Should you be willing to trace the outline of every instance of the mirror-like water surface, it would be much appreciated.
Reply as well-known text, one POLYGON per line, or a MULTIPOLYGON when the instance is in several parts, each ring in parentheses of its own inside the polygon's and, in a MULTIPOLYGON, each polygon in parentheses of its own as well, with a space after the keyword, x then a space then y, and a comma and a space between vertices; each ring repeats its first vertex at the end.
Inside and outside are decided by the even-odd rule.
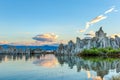
POLYGON ((81 58, 73 56, 56 56, 51 54, 45 55, 41 55, 35 54, 37 55, 0 55, 0 80, 102 80, 102 79, 106 80, 110 80, 111 76, 114 75, 118 75, 120 71, 120 63, 119 59, 107 58, 81 58))

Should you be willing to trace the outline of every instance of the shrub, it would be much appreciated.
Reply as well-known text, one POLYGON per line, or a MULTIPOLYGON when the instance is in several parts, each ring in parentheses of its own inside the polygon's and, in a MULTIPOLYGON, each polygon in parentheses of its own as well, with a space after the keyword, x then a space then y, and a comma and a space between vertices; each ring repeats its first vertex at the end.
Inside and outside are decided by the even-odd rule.
POLYGON ((78 55, 87 56, 95 56, 104 55, 104 54, 109 56, 110 55, 115 55, 119 53, 120 53, 120 48, 118 49, 114 49, 110 47, 106 47, 108 48, 93 48, 89 49, 85 49, 78 55))

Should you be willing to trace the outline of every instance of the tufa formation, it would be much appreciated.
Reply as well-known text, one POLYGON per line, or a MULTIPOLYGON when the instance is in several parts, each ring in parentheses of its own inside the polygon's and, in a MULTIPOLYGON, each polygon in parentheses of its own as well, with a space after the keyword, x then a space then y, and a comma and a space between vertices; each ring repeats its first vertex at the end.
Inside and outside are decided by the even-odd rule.
POLYGON ((69 41, 67 45, 61 44, 59 46, 56 52, 56 54, 72 54, 70 55, 74 54, 72 55, 80 53, 81 51, 85 49, 96 48, 102 48, 111 47, 115 49, 120 48, 120 36, 119 38, 116 34, 115 38, 111 38, 106 36, 106 32, 105 34, 102 28, 103 27, 100 27, 100 28, 97 32, 96 30, 95 37, 91 38, 87 38, 81 39, 78 37, 76 39, 76 43, 75 43, 71 40, 69 41))

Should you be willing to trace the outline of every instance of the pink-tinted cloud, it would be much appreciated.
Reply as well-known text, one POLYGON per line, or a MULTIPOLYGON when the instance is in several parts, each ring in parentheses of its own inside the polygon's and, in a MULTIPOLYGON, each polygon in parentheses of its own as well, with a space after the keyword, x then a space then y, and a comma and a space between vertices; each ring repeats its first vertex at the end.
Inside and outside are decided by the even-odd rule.
POLYGON ((0 41, 0 44, 8 44, 10 42, 6 41, 0 41))
POLYGON ((120 33, 116 33, 109 36, 112 38, 115 38, 116 35, 120 37, 120 33))
POLYGON ((0 41, 0 44, 4 44, 15 45, 31 45, 35 46, 44 45, 58 45, 59 43, 59 41, 57 41, 58 36, 56 34, 52 33, 47 33, 45 34, 41 34, 36 36, 31 39, 34 39, 30 41, 26 41, 12 42, 4 41, 0 41))
POLYGON ((55 42, 58 37, 58 36, 53 33, 48 33, 44 34, 41 34, 34 37, 33 38, 34 40, 42 42, 55 42))
POLYGON ((26 41, 21 41, 19 42, 12 42, 8 44, 13 45, 31 45, 35 42, 31 41, 32 42, 26 41))

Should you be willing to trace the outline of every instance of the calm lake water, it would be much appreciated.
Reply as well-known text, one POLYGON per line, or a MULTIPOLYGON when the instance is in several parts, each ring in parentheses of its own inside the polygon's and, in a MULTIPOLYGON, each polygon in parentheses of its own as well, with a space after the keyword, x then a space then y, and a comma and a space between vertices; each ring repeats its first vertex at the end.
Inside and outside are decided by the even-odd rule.
POLYGON ((32 56, 26 55, 0 55, 0 80, 102 80, 102 79, 106 80, 110 80, 111 76, 114 75, 118 75, 120 71, 120 61, 119 59, 107 58, 81 58, 73 56, 56 56, 51 54, 45 55, 40 55, 36 54, 38 55, 30 55, 32 56))

